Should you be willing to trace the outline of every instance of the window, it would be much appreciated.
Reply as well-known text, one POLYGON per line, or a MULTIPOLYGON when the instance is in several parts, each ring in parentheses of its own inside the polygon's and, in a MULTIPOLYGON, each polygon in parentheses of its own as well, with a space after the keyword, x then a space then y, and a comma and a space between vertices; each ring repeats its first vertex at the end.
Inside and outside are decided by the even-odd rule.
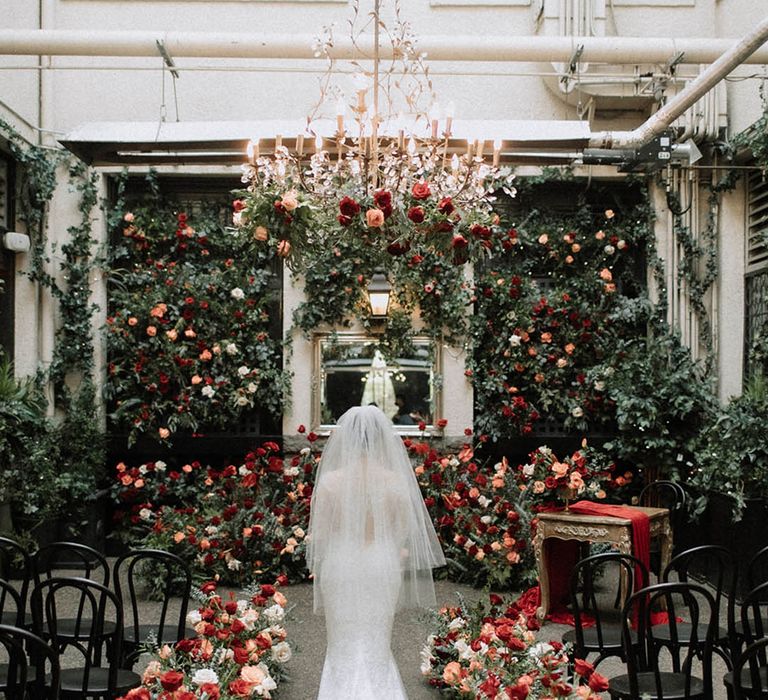
POLYGON ((744 376, 746 381, 754 368, 750 367, 751 351, 760 338, 765 339, 768 334, 768 185, 760 172, 755 171, 750 174, 748 181, 747 224, 745 299, 745 349, 744 376))
POLYGON ((416 338, 411 352, 395 359, 385 359, 374 338, 354 335, 318 335, 315 341, 315 367, 316 387, 313 409, 313 426, 325 429, 331 428, 345 411, 354 406, 376 404, 404 432, 417 431, 420 421, 430 424, 438 411, 437 404, 436 369, 430 350, 430 341, 426 338, 416 338))

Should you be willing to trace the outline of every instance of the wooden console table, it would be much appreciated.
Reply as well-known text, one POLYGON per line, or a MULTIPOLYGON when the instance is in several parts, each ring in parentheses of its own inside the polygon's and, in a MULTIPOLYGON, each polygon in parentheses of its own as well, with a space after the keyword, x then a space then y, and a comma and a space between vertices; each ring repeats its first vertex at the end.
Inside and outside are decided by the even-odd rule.
MULTIPOLYGON (((537 521, 536 532, 533 542, 541 593, 541 604, 538 610, 538 616, 542 621, 550 610, 550 591, 547 555, 544 543, 546 539, 553 538, 583 542, 609 543, 617 546, 619 551, 623 553, 632 554, 632 529, 630 520, 616 517, 589 515, 562 511, 539 513, 536 517, 537 521)), ((672 551, 672 533, 668 509, 647 507, 627 506, 643 512, 649 517, 650 539, 659 538, 661 545, 661 570, 665 567, 670 560, 672 551)))

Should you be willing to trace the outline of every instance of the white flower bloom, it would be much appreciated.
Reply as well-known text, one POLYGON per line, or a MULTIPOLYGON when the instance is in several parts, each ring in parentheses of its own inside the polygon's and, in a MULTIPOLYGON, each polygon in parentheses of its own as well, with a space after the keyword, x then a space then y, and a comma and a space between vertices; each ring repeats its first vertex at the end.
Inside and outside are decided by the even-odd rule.
POLYGON ((250 471, 247 466, 243 465, 241 465, 238 469, 238 473, 240 476, 244 476, 248 474, 250 471))
POLYGON ((166 463, 160 460, 159 460, 155 462, 155 467, 156 471, 165 471, 166 467, 166 463))
POLYGON ((241 288, 237 287, 232 289, 230 293, 233 298, 239 300, 240 300, 244 299, 245 295, 244 291, 241 288))
POLYGON ((284 467, 284 474, 288 476, 296 476, 300 473, 300 469, 298 467, 294 466, 290 466, 288 467, 284 467))
POLYGON ((226 353, 230 355, 234 355, 238 353, 238 349, 235 343, 228 343, 225 347, 225 349, 226 353))
POLYGON ((199 610, 193 610, 188 613, 186 618, 188 623, 193 627, 199 623, 202 619, 201 615, 199 610))
POLYGON ((626 246, 626 241, 622 239, 617 242, 616 247, 620 250, 624 249, 626 246))
POLYGON ((212 669, 204 668, 196 671, 192 677, 191 682, 195 685, 200 686, 206 683, 218 684, 219 680, 218 675, 212 669))
POLYGON ((242 407, 250 404, 250 400, 245 396, 241 395, 238 395, 235 400, 235 402, 237 406, 242 407))
POLYGON ((246 390, 250 393, 255 393, 257 390, 257 386, 255 383, 251 382, 247 385, 246 390))
POLYGON ((292 653, 290 646, 287 642, 284 641, 272 646, 272 657, 279 663, 285 663, 290 660, 292 653))
POLYGON ((459 639, 453 643, 454 648, 456 649, 458 653, 460 658, 464 660, 470 660, 474 658, 476 654, 468 644, 463 639, 459 639))
POLYGON ((259 620, 259 615, 258 611, 252 608, 247 608, 242 614, 239 619, 244 625, 247 630, 251 630, 254 629, 255 623, 259 620))
POLYGON ((229 570, 234 571, 238 571, 241 569, 242 563, 241 561, 233 557, 227 561, 227 566, 229 570))
POLYGON ((151 510, 147 508, 142 508, 139 512, 139 516, 142 520, 147 521, 151 518, 152 514, 151 510))
POLYGON ((543 642, 539 642, 529 648, 528 653, 530 657, 539 658, 548 654, 554 651, 553 647, 548 643, 543 642))
POLYGON ((293 533, 295 537, 300 539, 305 537, 305 532, 302 528, 297 526, 293 528, 293 533))
POLYGON ((449 461, 449 465, 454 468, 460 465, 458 458, 454 455, 453 457, 452 455, 449 461))
POLYGON ((578 406, 575 406, 571 411, 572 416, 578 418, 582 417, 584 413, 582 408, 578 406))
POLYGON ((248 367, 243 365, 239 367, 237 371, 240 376, 242 377, 247 376, 250 372, 251 371, 248 367))
POLYGON ((212 386, 208 385, 207 385, 201 390, 202 395, 210 399, 211 397, 212 399, 215 394, 215 390, 212 386))
POLYGON ((283 608, 280 605, 276 604, 272 606, 263 610, 263 615, 269 624, 277 624, 282 622, 285 613, 283 608))
POLYGON ((422 675, 429 675, 432 667, 432 661, 435 659, 431 652, 431 647, 427 645, 423 647, 420 653, 421 659, 421 663, 420 668, 422 675))
POLYGON ((213 525, 208 525, 205 530, 206 534, 212 536, 217 534, 218 532, 218 527, 213 525))
POLYGON ((605 375, 609 377, 613 375, 615 371, 615 369, 614 368, 609 366, 610 367, 605 367, 603 370, 605 375))
POLYGON ((454 631, 460 629, 466 625, 466 621, 462 617, 458 616, 451 621, 448 626, 450 630, 454 631))
POLYGON ((522 341, 522 337, 516 334, 512 334, 509 338, 509 343, 514 347, 519 347, 522 341))
POLYGON ((605 382, 601 380, 599 380, 594 383, 594 387, 596 391, 604 391, 605 387, 605 382))
MULTIPOLYGON (((478 499, 478 503, 480 504, 482 508, 486 508, 487 506, 491 504, 491 500, 486 497, 481 495, 478 499)), ((490 518, 491 517, 487 516, 485 517, 489 517, 489 521, 490 523, 490 518)))
POLYGON ((237 603, 238 612, 243 613, 249 609, 249 604, 247 600, 239 599, 237 603))
POLYGON ((143 464, 139 466, 138 470, 140 474, 144 475, 148 472, 147 467, 145 464, 143 464))
POLYGON ((491 523, 492 519, 490 515, 486 515, 481 517, 481 519, 480 519, 482 523, 487 525, 491 523))
POLYGON ((615 251, 615 250, 614 246, 609 244, 604 247, 604 252, 608 255, 612 255, 615 251))
POLYGON ((300 450, 300 454, 305 455, 306 455, 310 454, 311 450, 309 447, 305 447, 300 450))
POLYGON ((526 464, 528 465, 524 465, 522 471, 524 476, 529 477, 533 476, 535 469, 535 465, 533 464, 526 464))

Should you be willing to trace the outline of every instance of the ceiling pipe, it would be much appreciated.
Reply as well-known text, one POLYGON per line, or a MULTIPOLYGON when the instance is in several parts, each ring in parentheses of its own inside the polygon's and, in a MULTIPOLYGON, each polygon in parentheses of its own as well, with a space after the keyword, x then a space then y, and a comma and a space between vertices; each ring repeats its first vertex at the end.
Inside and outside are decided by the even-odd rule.
MULTIPOLYGON (((80 30, 13 30, 0 30, 0 55, 97 56, 157 57, 159 41, 173 58, 316 59, 313 47, 315 37, 309 34, 275 34, 176 32, 129 30, 112 31, 80 30)), ((416 47, 432 61, 539 62, 568 62, 573 54, 574 46, 585 46, 580 59, 586 62, 616 64, 665 63, 682 51, 685 64, 712 63, 732 45, 732 39, 712 38, 509 36, 483 36, 481 40, 472 36, 421 36, 416 47)), ((333 58, 363 60, 373 55, 372 37, 362 37, 354 43, 349 38, 335 38, 330 53, 333 58)), ((768 64, 768 48, 755 52, 743 62, 768 64)), ((381 46, 381 58, 391 60, 393 47, 381 46)))
POLYGON ((589 147, 601 149, 631 149, 641 147, 663 132, 690 107, 737 67, 755 56, 757 51, 768 39, 768 16, 752 30, 734 44, 639 127, 632 131, 607 131, 594 133, 590 139, 589 147))

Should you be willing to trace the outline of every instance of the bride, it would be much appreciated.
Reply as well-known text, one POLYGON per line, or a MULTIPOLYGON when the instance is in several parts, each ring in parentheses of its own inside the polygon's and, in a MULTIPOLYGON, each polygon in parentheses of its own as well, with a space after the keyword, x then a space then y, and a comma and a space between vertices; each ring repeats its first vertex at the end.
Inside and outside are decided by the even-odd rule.
POLYGON ((325 611, 328 646, 317 700, 403 700, 407 698, 390 646, 394 614, 397 608, 435 605, 432 568, 446 564, 405 449, 390 420, 375 405, 352 408, 341 417, 323 452, 311 505, 308 565, 314 576, 314 612, 325 611))

